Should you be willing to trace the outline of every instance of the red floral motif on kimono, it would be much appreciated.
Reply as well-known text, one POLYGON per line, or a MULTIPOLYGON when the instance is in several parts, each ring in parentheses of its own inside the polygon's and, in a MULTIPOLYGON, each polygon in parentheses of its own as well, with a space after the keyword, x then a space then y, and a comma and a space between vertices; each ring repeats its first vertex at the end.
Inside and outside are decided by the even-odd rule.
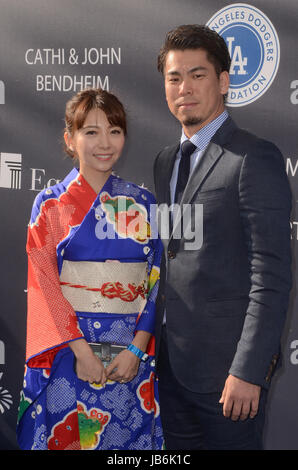
POLYGON ((78 417, 77 410, 74 410, 66 415, 64 419, 55 425, 52 430, 52 433, 48 441, 48 450, 81 450, 78 422, 78 417))
POLYGON ((130 238, 137 242, 142 244, 146 243, 150 237, 151 233, 150 225, 147 219, 148 215, 145 206, 137 203, 133 197, 119 196, 113 197, 112 198, 108 192, 104 192, 100 197, 102 208, 107 213, 107 219, 114 227, 114 229, 121 237, 130 238))
POLYGON ((157 417, 159 414, 159 406, 154 396, 155 395, 154 390, 154 376, 156 375, 151 371, 149 379, 142 382, 139 386, 137 390, 137 395, 140 401, 142 409, 148 413, 154 412, 154 416, 157 417))

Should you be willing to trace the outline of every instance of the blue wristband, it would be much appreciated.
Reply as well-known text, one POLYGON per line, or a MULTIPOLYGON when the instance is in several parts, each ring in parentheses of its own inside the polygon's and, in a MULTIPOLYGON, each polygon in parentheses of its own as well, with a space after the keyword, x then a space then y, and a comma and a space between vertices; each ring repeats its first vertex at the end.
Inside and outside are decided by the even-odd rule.
POLYGON ((126 348, 134 354, 140 359, 143 361, 146 361, 148 357, 148 354, 143 352, 139 348, 132 344, 128 344, 130 345, 126 348))

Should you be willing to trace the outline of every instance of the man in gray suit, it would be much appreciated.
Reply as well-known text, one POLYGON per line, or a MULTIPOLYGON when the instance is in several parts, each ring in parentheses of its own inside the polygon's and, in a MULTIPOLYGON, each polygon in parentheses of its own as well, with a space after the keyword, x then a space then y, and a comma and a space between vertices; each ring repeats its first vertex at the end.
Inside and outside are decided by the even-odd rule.
POLYGON ((282 156, 275 145, 237 127, 227 112, 224 102, 229 86, 230 57, 225 41, 215 32, 204 26, 183 25, 168 33, 158 59, 158 68, 164 75, 166 98, 170 111, 182 125, 181 141, 161 151, 156 158, 154 169, 155 186, 158 203, 185 208, 185 216, 172 217, 169 237, 163 240, 165 252, 161 270, 160 290, 157 303, 156 350, 161 412, 167 449, 262 449, 262 433, 267 392, 273 372, 280 360, 280 339, 285 321, 291 284, 290 225, 291 196, 282 156), (187 226, 191 217, 195 235, 201 230, 203 243, 189 243, 183 231, 180 238, 178 228, 187 226), (196 217, 196 210, 204 217, 196 217))

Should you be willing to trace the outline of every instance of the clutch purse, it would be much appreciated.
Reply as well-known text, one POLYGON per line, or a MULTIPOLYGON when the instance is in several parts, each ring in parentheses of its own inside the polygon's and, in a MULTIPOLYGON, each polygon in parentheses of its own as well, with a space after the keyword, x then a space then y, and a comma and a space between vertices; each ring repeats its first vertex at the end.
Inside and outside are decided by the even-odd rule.
POLYGON ((109 365, 120 352, 128 348, 125 347, 127 346, 123 346, 109 343, 88 343, 92 350, 95 355, 99 357, 99 358, 102 362, 105 368, 109 365))

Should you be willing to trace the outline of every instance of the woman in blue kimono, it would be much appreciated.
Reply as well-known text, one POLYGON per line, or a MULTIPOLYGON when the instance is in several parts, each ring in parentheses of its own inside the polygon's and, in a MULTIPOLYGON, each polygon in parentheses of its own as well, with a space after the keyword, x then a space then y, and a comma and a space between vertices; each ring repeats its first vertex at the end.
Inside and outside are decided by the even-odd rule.
POLYGON ((78 93, 67 103, 65 117, 66 127, 64 136, 68 154, 78 161, 79 169, 73 169, 62 182, 44 190, 38 195, 33 205, 27 240, 28 266, 28 304, 26 358, 24 385, 21 395, 17 432, 20 449, 80 450, 111 449, 161 449, 163 441, 159 412, 154 357, 154 314, 162 246, 156 232, 154 212, 155 200, 152 194, 144 188, 115 176, 111 170, 120 156, 125 142, 126 130, 126 116, 122 105, 114 95, 101 89, 89 89, 78 93))

